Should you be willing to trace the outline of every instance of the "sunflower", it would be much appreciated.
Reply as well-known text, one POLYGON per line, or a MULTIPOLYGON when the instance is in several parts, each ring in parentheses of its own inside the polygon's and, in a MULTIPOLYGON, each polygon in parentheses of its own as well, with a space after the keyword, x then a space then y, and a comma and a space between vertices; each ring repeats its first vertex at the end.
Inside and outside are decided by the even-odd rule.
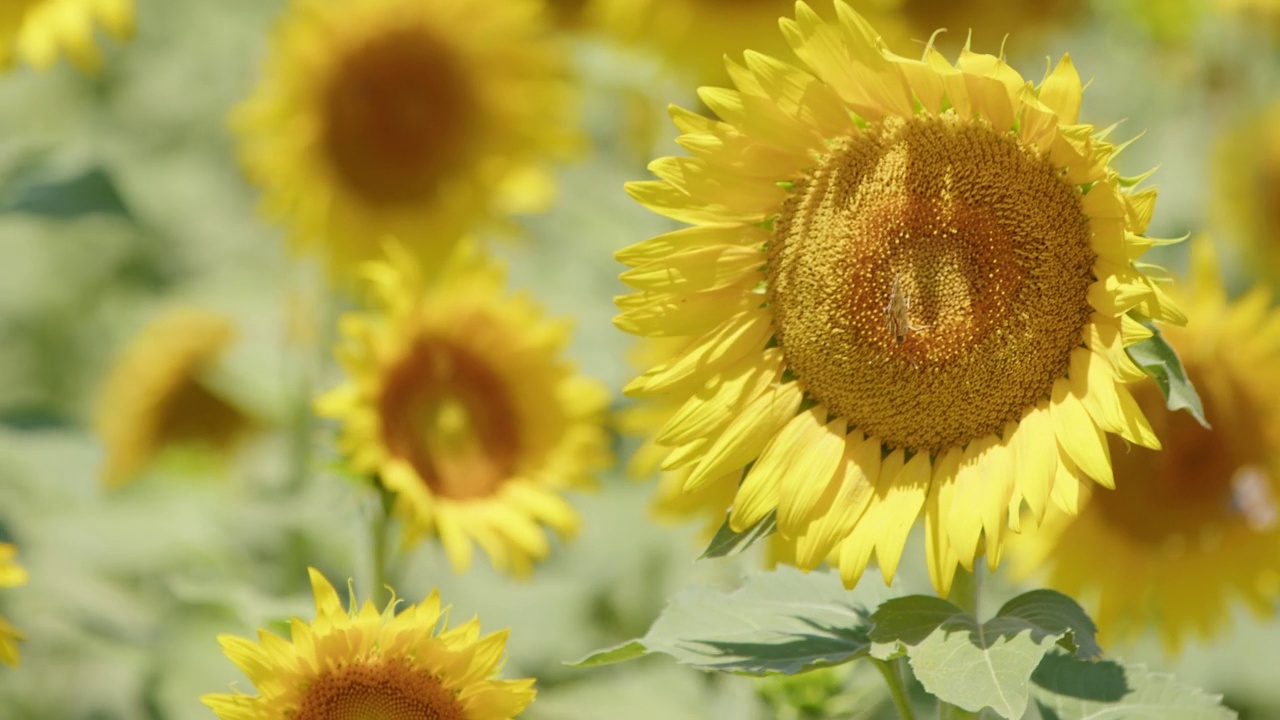
POLYGON ((1187 413, 1167 410, 1158 388, 1149 381, 1135 387, 1133 395, 1169 448, 1159 453, 1111 441, 1117 484, 1116 490, 1094 492, 1076 517, 1051 513, 1039 531, 1018 537, 1009 550, 1018 575, 1043 567, 1051 585, 1078 598, 1095 597, 1097 611, 1092 613, 1103 633, 1112 637, 1131 636, 1155 623, 1169 648, 1176 650, 1190 633, 1207 638, 1228 620, 1230 603, 1238 597, 1260 614, 1272 615, 1280 589, 1280 529, 1276 506, 1280 495, 1280 410, 1274 403, 1274 389, 1280 381, 1280 311, 1271 308, 1272 290, 1260 285, 1235 302, 1227 301, 1210 241, 1197 241, 1193 246, 1191 295, 1187 303, 1188 327, 1166 332, 1200 394, 1211 430, 1201 426, 1187 413))
POLYGON ((415 249, 422 258, 433 259, 480 218, 540 210, 551 201, 552 188, 545 162, 565 156, 573 148, 571 89, 565 77, 565 61, 550 38, 535 0, 440 0, 434 3, 409 0, 293 0, 275 35, 263 80, 249 99, 233 113, 232 123, 240 138, 242 162, 250 178, 264 189, 263 207, 270 215, 286 219, 295 249, 321 249, 335 274, 377 254, 384 234, 425 239, 415 249))
MULTIPOLYGON (((14 559, 16 555, 16 548, 10 543, 0 543, 0 588, 14 587, 25 584, 28 580, 28 574, 14 559)), ((17 642, 23 639, 22 635, 2 617, 0 617, 0 662, 12 666, 18 664, 20 657, 17 642)))
POLYGON ((109 488, 119 487, 134 479, 150 460, 169 446, 203 446, 218 452, 227 452, 253 422, 210 383, 208 376, 232 338, 234 329, 226 317, 203 310, 182 307, 170 310, 147 325, 122 353, 108 376, 99 399, 96 426, 107 452, 101 480, 109 488))
POLYGON ((344 341, 338 352, 350 380, 317 401, 318 413, 343 421, 339 444, 354 471, 373 474, 396 496, 394 510, 403 521, 405 546, 425 535, 438 534, 454 568, 460 572, 469 568, 474 540, 498 568, 524 575, 550 549, 541 524, 568 536, 578 528, 577 514, 560 493, 590 485, 592 473, 610 464, 603 422, 609 396, 602 384, 575 373, 571 364, 559 356, 569 337, 568 323, 548 320, 528 296, 505 296, 503 272, 465 240, 441 269, 437 282, 427 283, 416 260, 399 244, 388 244, 388 260, 367 265, 374 307, 367 313, 349 315, 341 322, 344 341))
POLYGON ((316 569, 309 569, 316 606, 316 620, 310 624, 294 618, 291 628, 291 642, 262 630, 258 642, 226 634, 218 637, 225 653, 253 682, 260 694, 207 694, 201 700, 223 720, 318 720, 322 718, 380 718, 384 720, 415 720, 423 717, 444 720, 505 720, 517 716, 535 698, 534 679, 502 680, 493 678, 500 666, 508 632, 504 631, 481 637, 478 618, 452 629, 447 628, 448 608, 441 608, 438 592, 433 590, 420 604, 398 607, 394 598, 380 614, 370 602, 346 612, 333 586, 316 569))
POLYGON ((1280 101, 1248 117, 1219 141, 1215 161, 1215 209, 1217 217, 1229 239, 1243 250, 1251 266, 1264 272, 1270 283, 1280 281, 1280 101))
POLYGON ((945 3, 934 0, 896 0, 894 4, 907 23, 911 39, 922 40, 928 38, 936 29, 945 28, 950 31, 946 39, 959 45, 971 31, 987 41, 992 42, 1008 37, 1010 42, 1004 49, 1011 52, 1034 49, 1039 37, 1056 28, 1066 26, 1081 15, 1085 4, 1077 0, 1046 0, 1038 2, 1026 2, 1022 0, 953 0, 945 3))
POLYGON ((63 52, 82 70, 93 71, 99 67, 101 59, 94 37, 95 25, 99 24, 117 39, 125 39, 132 33, 134 22, 133 0, 5 0, 0 6, 0 69, 9 68, 17 59, 40 70, 54 64, 63 52))
POLYGON ((920 62, 891 54, 863 18, 840 1, 837 22, 825 22, 802 2, 782 32, 809 71, 755 52, 727 67, 738 90, 703 88, 699 96, 722 120, 672 109, 688 157, 660 158, 649 167, 661 180, 629 184, 631 197, 659 214, 693 225, 622 249, 617 258, 632 268, 620 277, 637 292, 618 299, 620 328, 639 335, 685 339, 680 348, 626 386, 626 394, 682 404, 655 437, 668 450, 663 469, 691 468, 683 489, 691 493, 735 470, 744 472, 729 520, 741 532, 774 513, 779 533, 797 543, 797 565, 809 570, 834 551, 846 585, 854 585, 875 551, 886 580, 892 579, 913 520, 924 511, 928 565, 938 591, 947 594, 957 565, 969 568, 984 548, 990 565, 998 563, 1007 528, 1018 526, 1023 501, 1038 520, 1051 500, 1074 512, 1082 480, 1113 485, 1106 431, 1149 448, 1159 444, 1125 384, 1145 377, 1124 349, 1151 334, 1136 318, 1185 321, 1162 287, 1132 261, 1156 241, 1144 237, 1156 194, 1118 176, 1107 163, 1121 149, 1076 119, 1083 89, 1071 61, 1064 57, 1037 88, 997 57, 964 51, 955 67, 930 48, 920 62))

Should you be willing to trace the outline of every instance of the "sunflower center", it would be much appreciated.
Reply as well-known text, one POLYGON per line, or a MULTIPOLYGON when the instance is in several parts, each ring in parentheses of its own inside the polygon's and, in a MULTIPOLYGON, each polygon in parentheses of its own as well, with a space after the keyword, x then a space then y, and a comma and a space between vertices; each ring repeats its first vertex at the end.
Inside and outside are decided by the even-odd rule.
POLYGON ((474 100, 466 75, 450 48, 422 30, 399 30, 371 39, 345 56, 328 89, 324 111, 324 146, 339 177, 354 192, 374 206, 403 205, 422 201, 435 194, 464 156, 469 133, 468 122, 474 100))
POLYGON ((1172 540, 1191 540, 1212 535, 1234 524, 1259 532, 1274 529, 1278 520, 1273 471, 1265 455, 1270 443, 1264 436, 1257 399, 1223 373, 1212 367, 1198 367, 1189 363, 1187 368, 1201 392, 1206 418, 1215 429, 1203 429, 1188 412, 1170 412, 1157 388, 1150 381, 1134 387, 1134 395, 1164 447, 1161 451, 1125 446, 1124 441, 1111 437, 1111 453, 1116 476, 1120 480, 1115 491, 1098 490, 1091 501, 1110 526, 1139 542, 1158 547, 1172 540))
POLYGON ((422 338, 388 374, 380 400, 380 414, 385 442, 392 454, 408 461, 435 495, 456 499, 470 499, 490 496, 513 474, 519 441, 515 423, 515 412, 501 377, 477 356, 449 341, 437 338, 422 338))
POLYGON ((465 710, 454 693, 447 689, 432 674, 413 668, 405 661, 380 661, 350 665, 337 669, 316 679, 303 690, 296 714, 289 716, 296 720, 465 720, 465 710))
POLYGON ((768 255, 767 278, 776 334, 790 368, 813 399, 891 447, 936 451, 1000 431, 1006 422, 1019 420, 1024 409, 1049 396, 1053 381, 1066 373, 1070 351, 1081 343, 1081 332, 1091 313, 1086 296, 1095 259, 1079 190, 1043 157, 983 123, 961 120, 949 113, 941 117, 889 118, 852 137, 841 139, 796 188, 776 221, 768 255))

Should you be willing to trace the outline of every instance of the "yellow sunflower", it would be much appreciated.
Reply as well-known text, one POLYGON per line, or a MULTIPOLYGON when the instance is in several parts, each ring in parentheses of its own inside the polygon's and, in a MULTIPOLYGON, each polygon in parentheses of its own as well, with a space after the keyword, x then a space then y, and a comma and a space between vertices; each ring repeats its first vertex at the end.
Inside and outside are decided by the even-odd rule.
POLYGON ((225 653, 252 681, 260 694, 207 694, 201 700, 223 720, 314 720, 344 718, 378 718, 382 720, 507 720, 521 713, 535 697, 534 679, 504 680, 494 678, 501 665, 508 631, 481 636, 478 618, 449 630, 447 612, 434 589, 420 604, 398 607, 394 598, 381 613, 368 601, 357 611, 353 601, 348 613, 331 584, 315 569, 309 570, 316 604, 316 619, 310 624, 294 618, 289 641, 261 629, 258 642, 226 634, 218 637, 225 653))
POLYGON ((349 315, 341 321, 344 340, 338 354, 350 380, 317 401, 318 413, 343 421, 339 445, 355 472, 374 474, 396 496, 395 511, 404 522, 405 546, 425 535, 437 533, 456 571, 464 571, 470 566, 473 540, 486 552, 496 567, 523 575, 550 550, 542 524, 568 536, 579 526, 576 513, 562 496, 563 490, 590 486, 592 473, 610 464, 603 422, 609 396, 602 384, 578 374, 561 354, 570 334, 567 322, 548 320, 529 296, 505 296, 503 272, 465 241, 430 284, 411 255, 399 245, 388 245, 389 260, 368 264, 374 307, 367 313, 349 315))
MULTIPOLYGON (((28 580, 28 572, 15 561, 16 549, 11 543, 0 543, 0 588, 14 587, 25 584, 28 580)), ((17 643, 23 639, 22 633, 0 616, 0 662, 11 666, 17 665, 20 659, 20 655, 17 643)))
POLYGON ((8 68, 17 60, 41 70, 54 64, 61 54, 66 54, 71 61, 84 71, 93 71, 99 67, 101 59, 94 35, 99 24, 117 39, 125 39, 132 33, 134 24, 133 0, 4 0, 0 5, 0 69, 8 68))
POLYGON ((693 225, 619 251, 633 294, 619 299, 618 326, 638 335, 686 338, 683 347, 627 385, 627 394, 683 404, 655 437, 668 450, 663 469, 692 468, 683 486, 687 493, 743 470, 729 522, 741 531, 775 513, 779 533, 797 543, 797 565, 811 569, 834 551, 846 585, 856 584, 874 550, 887 581, 893 578, 909 528, 924 511, 929 570, 940 593, 947 594, 957 563, 969 568, 983 546, 993 567, 1024 501, 1038 520, 1051 500, 1073 512, 1082 480, 1113 484, 1106 431, 1149 448, 1159 444, 1125 384, 1145 377, 1124 350, 1150 333, 1135 317, 1184 322, 1162 287, 1133 262, 1156 241, 1142 237, 1153 209, 1155 190, 1137 190, 1107 165, 1120 148, 1077 120, 1082 85, 1067 57, 1035 88, 997 57, 964 51, 955 67, 930 48, 920 62, 891 54, 863 18, 839 1, 837 22, 825 22, 802 2, 782 32, 808 70, 754 52, 727 67, 737 89, 702 88, 699 96, 722 120, 672 109, 688 157, 660 158, 649 167, 661 180, 629 184, 631 197, 659 214, 693 225))
POLYGON ((414 0, 293 0, 275 35, 262 82, 231 119, 241 142, 242 162, 252 180, 264 189, 263 209, 287 223, 295 249, 321 249, 334 273, 345 272, 356 262, 377 257, 384 234, 423 239, 414 249, 424 259, 434 259, 479 219, 543 209, 551 200, 552 188, 545 162, 565 156, 573 147, 571 88, 565 76, 565 60, 551 40, 536 0, 439 0, 431 3, 414 0))
POLYGON ((1251 266, 1264 273, 1270 282, 1280 281, 1280 101, 1247 118, 1225 136, 1218 144, 1215 161, 1215 212, 1229 239, 1243 250, 1251 266))
POLYGON ((1111 440, 1117 489, 1094 492, 1075 518, 1052 512, 1040 530, 1017 538, 1010 551, 1020 575, 1043 566, 1050 584, 1077 598, 1096 598, 1094 617, 1103 633, 1113 637, 1130 636, 1154 624, 1173 650, 1191 633, 1207 638, 1229 618, 1229 604, 1238 597, 1254 610, 1270 616, 1280 592, 1280 529, 1276 506, 1280 495, 1280 410, 1274 402, 1274 390, 1280 382, 1280 312, 1271 307, 1272 290, 1258 286, 1236 302, 1228 303, 1210 242, 1197 242, 1193 248, 1192 294, 1186 305, 1190 321, 1186 329, 1170 329, 1166 334, 1200 393, 1211 431, 1201 426, 1188 413, 1168 411, 1157 387, 1149 381, 1135 387, 1134 396, 1168 447, 1159 453, 1111 440))
POLYGON ((150 460, 169 446, 202 446, 221 453, 229 450, 253 422, 207 381, 209 372, 233 337, 233 326, 225 317, 207 311, 185 307, 173 309, 155 319, 142 330, 119 357, 106 380, 98 403, 96 427, 107 452, 101 480, 109 488, 119 487, 134 479, 150 460))

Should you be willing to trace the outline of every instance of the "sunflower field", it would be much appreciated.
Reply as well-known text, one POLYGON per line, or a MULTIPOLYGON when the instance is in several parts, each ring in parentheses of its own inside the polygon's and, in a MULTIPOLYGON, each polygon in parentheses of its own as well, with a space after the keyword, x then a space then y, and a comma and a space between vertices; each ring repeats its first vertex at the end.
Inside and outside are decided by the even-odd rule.
POLYGON ((1206 719, 1280 718, 1280 306, 1280 1, 1247 0, 0 0, 0 720, 844 720, 850 718, 1206 719))

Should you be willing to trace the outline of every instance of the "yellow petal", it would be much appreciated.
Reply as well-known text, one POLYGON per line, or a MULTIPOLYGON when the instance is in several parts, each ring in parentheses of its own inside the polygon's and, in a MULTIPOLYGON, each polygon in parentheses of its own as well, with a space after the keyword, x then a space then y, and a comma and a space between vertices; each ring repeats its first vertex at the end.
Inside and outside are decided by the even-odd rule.
POLYGON ((1058 441, 1065 453, 1082 472, 1108 488, 1114 488, 1114 480, 1109 449, 1105 436, 1093 421, 1079 398, 1071 392, 1069 380, 1060 377, 1054 382, 1050 403, 1050 414, 1058 441))
MULTIPOLYGON (((825 406, 816 406, 795 416, 769 440, 745 477, 736 495, 729 519, 730 527, 739 532, 752 526, 769 512, 779 507, 779 492, 784 478, 810 439, 810 431, 822 432, 826 416, 825 406)), ((830 460, 830 469, 820 482, 825 483, 834 471, 834 460, 839 458, 822 458, 824 462, 830 460)), ((783 536, 791 536, 786 531, 783 536)))
POLYGON ((1064 124, 1077 124, 1083 91, 1079 77, 1069 55, 1064 55, 1052 72, 1047 74, 1039 87, 1039 98, 1042 103, 1054 111, 1064 124))
POLYGON ((623 282, 636 289, 668 293, 679 292, 684 293, 754 285, 765 261, 765 256, 758 247, 734 245, 717 245, 680 251, 624 272, 619 276, 623 282))
POLYGON ((845 438, 842 460, 830 484, 829 492, 818 501, 820 505, 827 508, 826 512, 817 518, 796 538, 796 565, 807 570, 816 567, 853 529, 871 502, 879 472, 881 449, 879 441, 864 437, 861 432, 853 431, 845 438))
POLYGON ((847 421, 841 418, 834 420, 824 426, 820 423, 826 416, 826 410, 819 405, 800 417, 810 416, 812 423, 803 430, 803 435, 784 472, 778 506, 777 520, 780 532, 786 537, 795 537, 813 520, 815 513, 827 512, 830 508, 819 504, 820 499, 835 477, 844 457, 847 421))
POLYGON ((1086 348, 1077 348, 1071 352, 1069 376, 1072 394, 1079 396, 1089 414, 1098 426, 1107 431, 1115 433, 1129 441, 1153 449, 1160 449, 1160 443, 1149 423, 1125 388, 1117 385, 1113 374, 1103 358, 1086 348))
MULTIPOLYGON (((913 456, 889 482, 880 495, 881 501, 877 507, 880 515, 876 551, 877 560, 887 585, 892 582, 910 530, 925 504, 931 483, 932 469, 928 453, 920 452, 913 456)), ((886 472, 901 462, 902 449, 888 456, 882 469, 882 481, 888 476, 886 472)))
POLYGON ((1042 522, 1057 471, 1057 444, 1047 401, 1041 401, 1037 406, 1025 412, 1013 437, 1015 470, 1022 498, 1026 500, 1037 525, 1042 522))
POLYGON ((663 392, 692 392, 708 378, 749 353, 759 353, 773 332, 769 313, 753 310, 735 315, 695 342, 678 356, 643 373, 624 388, 624 393, 641 395, 663 392))
POLYGON ((798 411, 803 395, 797 383, 792 382, 778 387, 762 395, 742 410, 741 414, 734 418, 708 448, 685 482, 685 492, 694 492, 710 481, 744 466, 758 456, 761 449, 798 411))

